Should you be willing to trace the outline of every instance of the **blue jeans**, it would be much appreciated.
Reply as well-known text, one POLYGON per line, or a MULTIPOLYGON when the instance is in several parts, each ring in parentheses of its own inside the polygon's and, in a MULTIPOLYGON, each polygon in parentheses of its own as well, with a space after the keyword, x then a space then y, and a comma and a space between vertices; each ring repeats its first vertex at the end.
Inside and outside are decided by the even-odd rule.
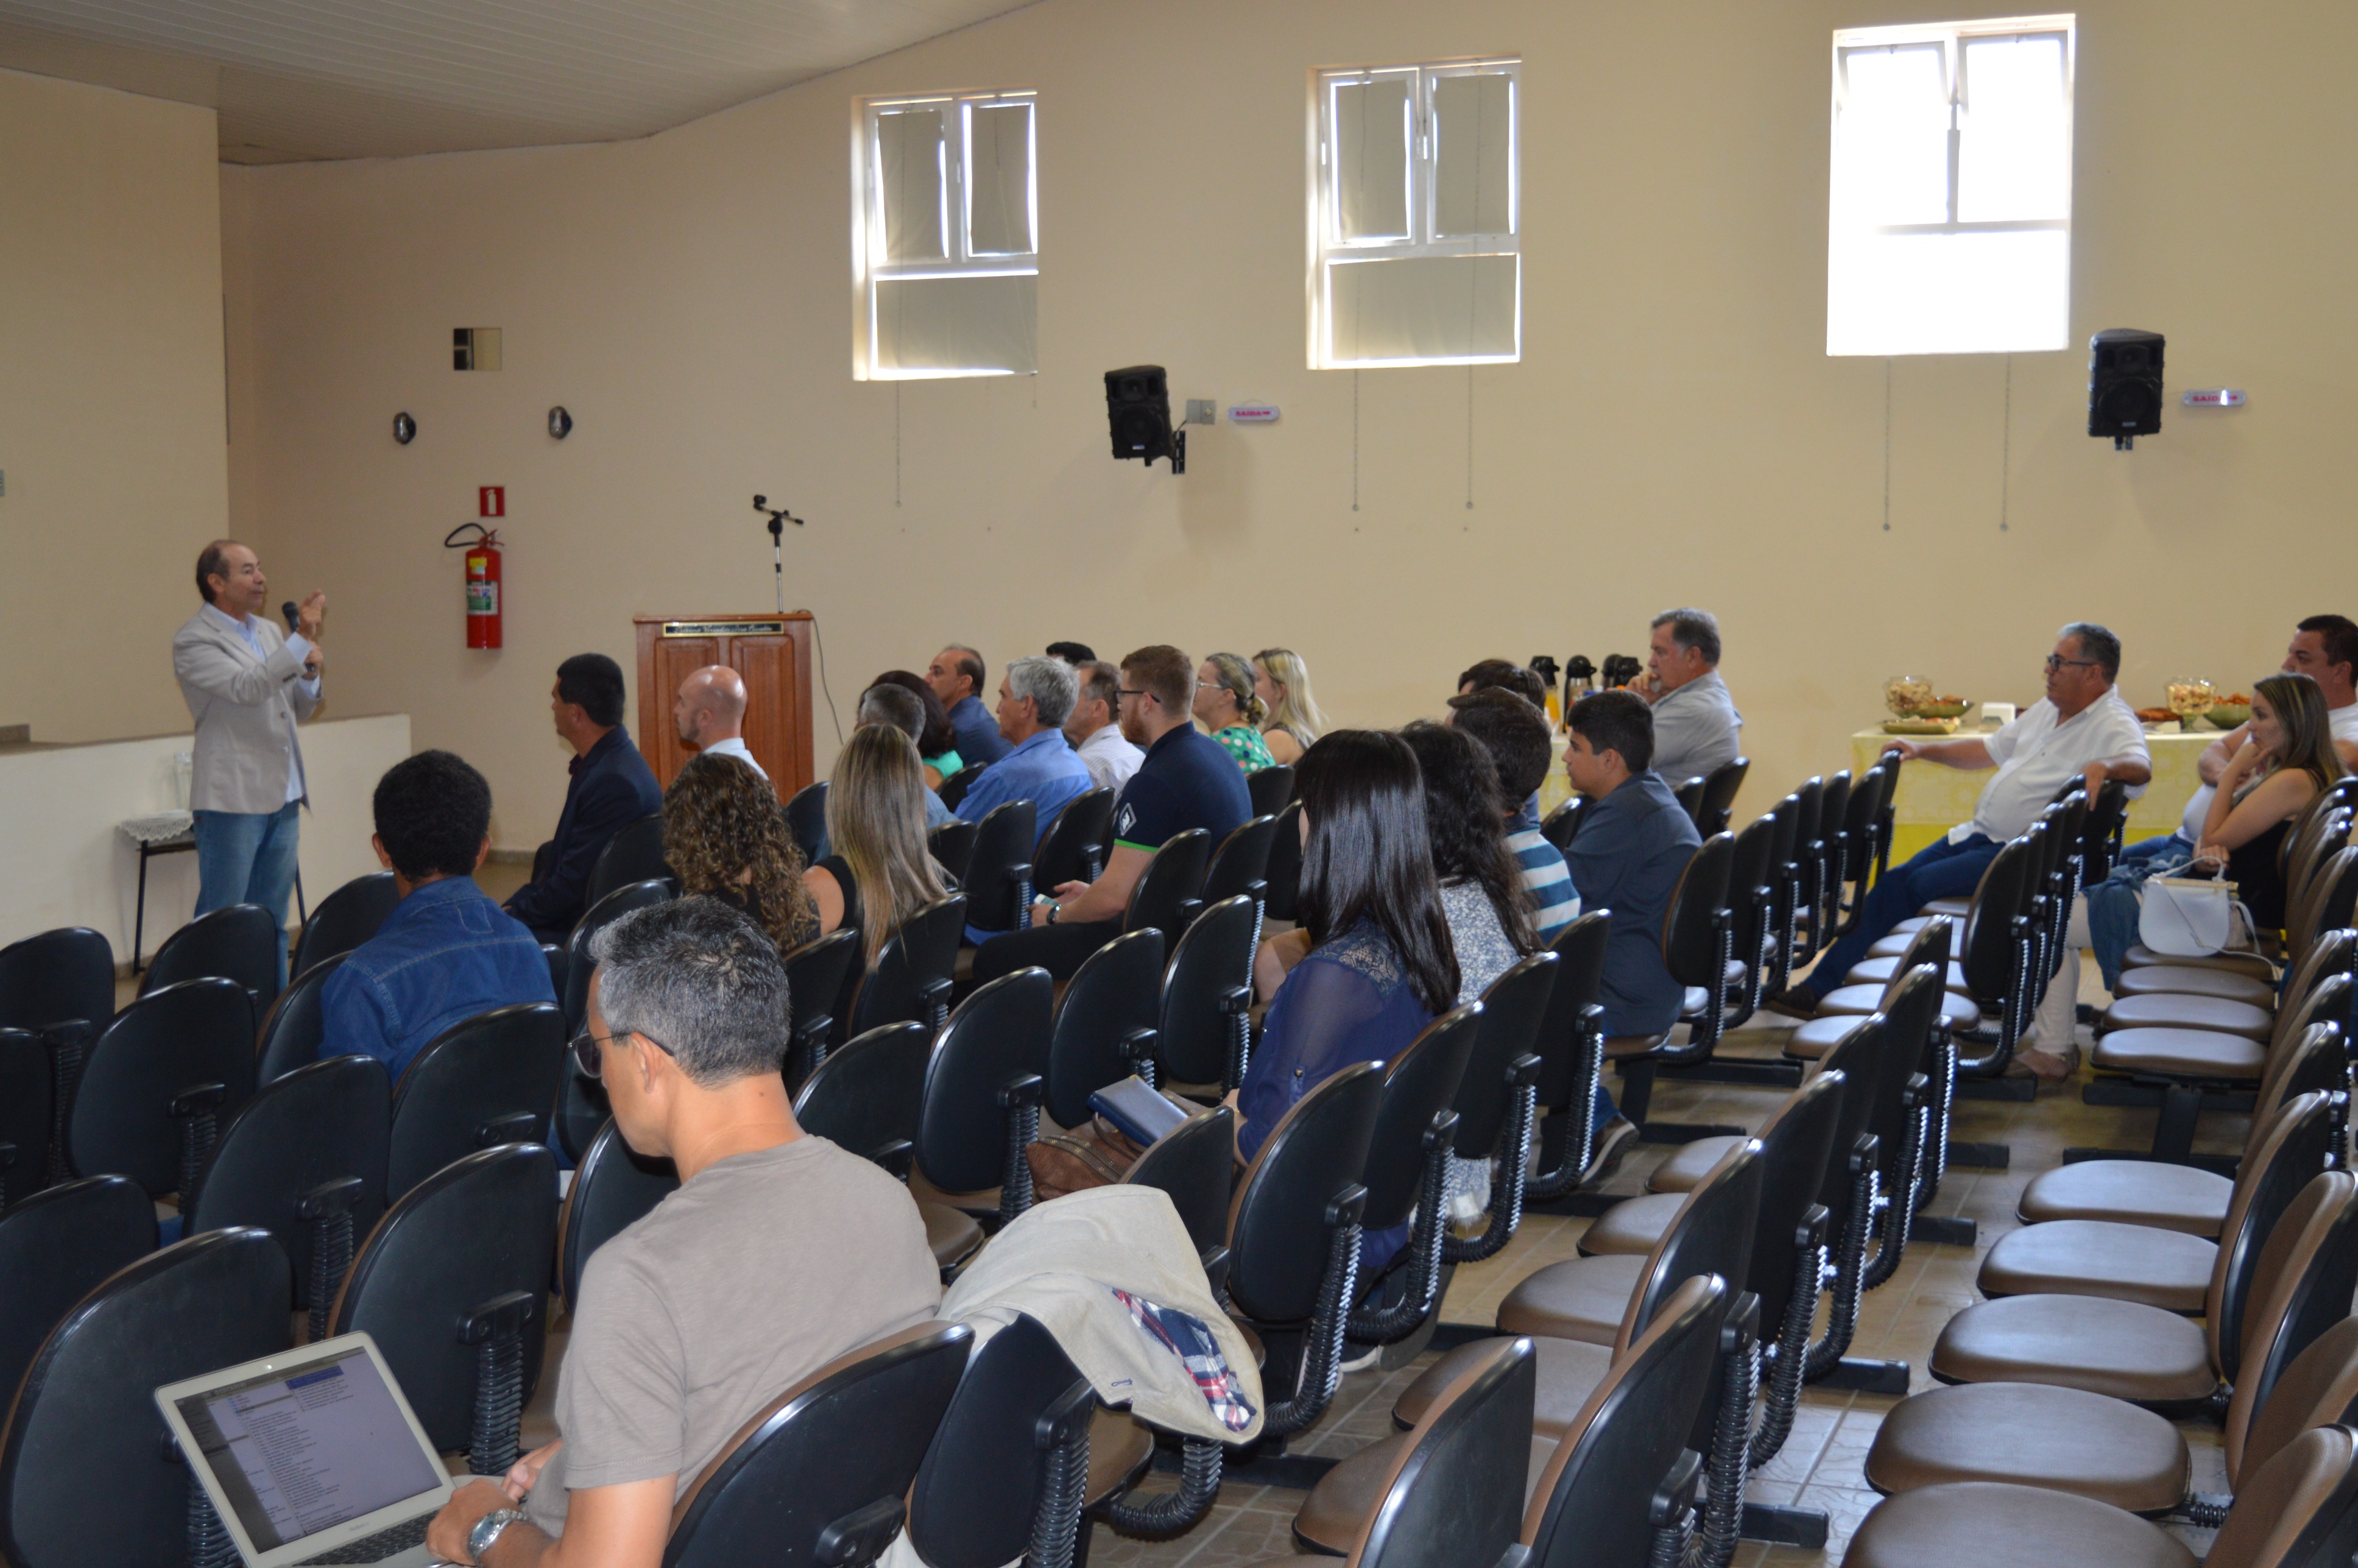
MULTIPOLYGON (((193 813, 200 880, 196 916, 242 903, 255 903, 269 911, 282 931, 297 869, 299 803, 290 802, 276 813, 248 814, 200 810, 193 813)), ((286 943, 276 943, 279 986, 286 984, 286 943)))
MULTIPOLYGON (((1880 878, 1870 892, 1856 928, 1823 953, 1808 984, 1820 998, 1844 984, 1849 970, 1863 959, 1873 944, 1934 899, 1971 895, 2002 846, 1978 833, 1954 845, 1944 837, 1880 878)), ((1952 957, 1962 957, 1952 945, 1952 957)))
POLYGON ((2084 895, 2088 934, 2108 990, 2117 991, 2125 953, 2140 940, 2141 885, 2146 879, 2181 869, 2193 858, 2194 847, 2173 835, 2147 840, 2125 848, 2106 879, 2088 888, 2084 895))

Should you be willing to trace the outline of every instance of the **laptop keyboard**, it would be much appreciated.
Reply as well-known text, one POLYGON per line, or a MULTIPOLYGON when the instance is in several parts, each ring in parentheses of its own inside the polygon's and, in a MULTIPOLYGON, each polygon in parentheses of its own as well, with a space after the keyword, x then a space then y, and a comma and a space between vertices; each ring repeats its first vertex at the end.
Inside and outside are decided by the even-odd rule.
POLYGON ((316 1565, 373 1564, 423 1544, 433 1515, 428 1512, 325 1553, 303 1559, 297 1568, 312 1568, 316 1565))

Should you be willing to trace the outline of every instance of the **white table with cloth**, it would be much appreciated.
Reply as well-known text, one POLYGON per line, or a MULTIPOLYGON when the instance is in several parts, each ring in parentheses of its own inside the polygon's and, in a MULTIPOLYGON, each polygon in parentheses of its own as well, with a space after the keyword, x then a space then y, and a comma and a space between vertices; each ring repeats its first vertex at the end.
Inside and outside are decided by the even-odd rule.
MULTIPOLYGON (((1903 765, 1894 803, 1894 827, 1889 862, 1898 865, 1972 816, 1979 795, 1992 775, 1991 770, 1960 770, 1921 760, 1903 765)), ((2201 754, 2223 732, 2200 720, 2192 732, 2180 732, 2175 723, 2145 726, 2145 739, 2152 759, 2153 783, 2129 806, 2125 841, 2130 843, 2174 832, 2186 804, 2200 782, 2198 764, 2201 754)), ((1936 741, 1942 737, 1890 736, 1878 726, 1854 733, 1850 766, 1855 780, 1871 767, 1886 747, 1897 740, 1936 741)), ((1992 730, 1963 730, 1956 738, 1980 738, 1992 730)))

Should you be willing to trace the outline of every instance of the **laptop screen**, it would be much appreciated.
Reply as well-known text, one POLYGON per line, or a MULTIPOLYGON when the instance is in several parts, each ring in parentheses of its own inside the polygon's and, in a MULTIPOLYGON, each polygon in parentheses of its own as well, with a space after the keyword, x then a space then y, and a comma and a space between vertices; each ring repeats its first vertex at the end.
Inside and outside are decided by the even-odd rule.
POLYGON ((436 1488, 438 1477, 366 1349, 357 1345, 333 1357, 177 1400, 177 1408, 256 1552, 266 1552, 436 1488))

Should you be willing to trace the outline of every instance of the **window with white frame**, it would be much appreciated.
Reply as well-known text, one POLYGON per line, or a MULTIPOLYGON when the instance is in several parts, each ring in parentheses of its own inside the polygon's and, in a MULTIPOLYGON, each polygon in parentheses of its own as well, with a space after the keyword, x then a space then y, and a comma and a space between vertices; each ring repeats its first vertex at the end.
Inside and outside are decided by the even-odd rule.
POLYGON ((869 100, 861 105, 857 186, 855 375, 861 379, 901 379, 1035 373, 1037 368, 1036 292, 1039 251, 1034 95, 1029 91, 913 95, 869 100))
POLYGON ((1506 59, 1320 72, 1317 86, 1310 363, 1315 369, 1514 362, 1520 358, 1519 60, 1506 59))
POLYGON ((2068 342, 2075 28, 2071 15, 1838 31, 1834 35, 1827 351, 1836 356, 2061 350, 2068 342))

